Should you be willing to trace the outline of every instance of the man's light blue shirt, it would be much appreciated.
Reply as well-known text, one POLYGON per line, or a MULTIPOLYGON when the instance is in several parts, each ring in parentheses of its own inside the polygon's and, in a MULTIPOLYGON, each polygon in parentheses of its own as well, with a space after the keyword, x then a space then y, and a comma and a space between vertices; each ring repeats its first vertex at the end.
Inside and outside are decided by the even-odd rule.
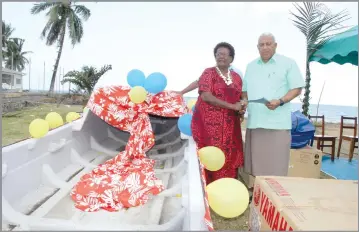
MULTIPOLYGON (((279 99, 286 95, 289 90, 304 87, 305 83, 297 64, 294 60, 279 54, 276 54, 265 64, 260 57, 256 59, 247 65, 246 71, 243 82, 243 92, 247 92, 248 100, 254 100, 262 98, 269 100, 279 99)), ((275 110, 269 110, 263 103, 249 103, 247 108, 248 116, 247 128, 252 129, 261 128, 265 129, 286 130, 291 130, 291 107, 290 103, 287 103, 282 106, 278 106, 275 110)))

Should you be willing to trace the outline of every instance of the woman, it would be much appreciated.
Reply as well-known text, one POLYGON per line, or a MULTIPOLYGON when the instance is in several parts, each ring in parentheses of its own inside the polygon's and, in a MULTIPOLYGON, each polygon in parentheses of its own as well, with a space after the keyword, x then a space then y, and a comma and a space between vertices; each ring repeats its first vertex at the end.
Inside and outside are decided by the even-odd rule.
POLYGON ((192 135, 199 149, 208 146, 215 146, 219 148, 224 152, 226 159, 224 166, 219 170, 214 172, 206 170, 207 185, 215 180, 226 177, 231 178, 237 178, 237 171, 239 167, 243 165, 243 148, 241 130, 241 125, 237 114, 244 114, 244 110, 240 101, 242 90, 242 81, 240 76, 235 72, 229 70, 230 65, 233 61, 235 55, 235 51, 232 45, 222 42, 217 45, 214 49, 214 56, 217 63, 215 67, 207 68, 200 77, 198 82, 199 94, 200 95, 196 104, 196 109, 193 114, 192 125, 192 135))
MULTIPOLYGON (((199 79, 197 79, 191 83, 181 91, 174 91, 177 93, 181 95, 185 95, 185 94, 194 90, 198 88, 200 86, 198 85, 199 79)), ((233 71, 237 73, 242 79, 243 81, 243 76, 242 72, 238 69, 232 66, 229 67, 230 71, 233 71)), ((241 123, 244 121, 244 114, 239 114, 240 119, 241 123)))

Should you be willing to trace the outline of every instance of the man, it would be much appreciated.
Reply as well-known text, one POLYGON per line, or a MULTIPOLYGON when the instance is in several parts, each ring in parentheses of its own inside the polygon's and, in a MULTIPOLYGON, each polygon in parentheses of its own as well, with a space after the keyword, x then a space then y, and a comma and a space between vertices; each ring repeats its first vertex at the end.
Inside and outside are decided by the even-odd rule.
POLYGON ((301 94, 302 87, 305 85, 304 80, 295 61, 282 55, 276 54, 277 44, 273 35, 269 33, 267 34, 262 34, 259 38, 257 47, 259 51, 260 57, 248 64, 243 82, 243 95, 242 93, 243 104, 247 107, 248 115, 247 129, 245 138, 244 171, 253 176, 265 175, 286 176, 288 171, 290 147, 291 141, 291 107, 289 102, 301 94), (268 103, 257 103, 247 101, 261 99, 262 98, 268 99, 268 103))
MULTIPOLYGON (((178 91, 176 92, 180 94, 183 95, 189 92, 198 88, 198 79, 194 81, 189 85, 181 91, 178 91)), ((241 71, 238 69, 232 66, 231 65, 230 70, 236 72, 243 80, 243 75, 241 71)))

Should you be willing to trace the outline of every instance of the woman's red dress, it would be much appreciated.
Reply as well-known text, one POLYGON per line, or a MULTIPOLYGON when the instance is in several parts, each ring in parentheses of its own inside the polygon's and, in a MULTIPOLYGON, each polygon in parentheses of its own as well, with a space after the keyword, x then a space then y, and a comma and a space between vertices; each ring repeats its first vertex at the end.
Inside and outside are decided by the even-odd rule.
MULTIPOLYGON (((192 123, 192 135, 199 149, 208 146, 215 146, 219 148, 224 152, 226 160, 224 165, 219 171, 210 171, 206 170, 206 174, 207 184, 221 178, 237 178, 237 169, 243 165, 243 145, 240 120, 239 117, 235 111, 215 106, 205 102, 199 97, 193 114, 192 123)), ((240 101, 240 97, 242 92, 242 81, 240 76, 236 73, 232 71, 230 72, 233 84, 227 85, 217 72, 215 67, 212 68, 208 68, 204 71, 199 80, 199 95, 203 92, 210 92, 214 96, 219 99, 233 104, 240 101)))

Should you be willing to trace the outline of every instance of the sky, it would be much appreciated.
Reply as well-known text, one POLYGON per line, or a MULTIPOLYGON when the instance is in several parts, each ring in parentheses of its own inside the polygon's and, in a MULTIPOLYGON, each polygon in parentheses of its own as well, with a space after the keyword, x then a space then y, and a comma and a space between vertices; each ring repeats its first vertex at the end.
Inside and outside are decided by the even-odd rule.
MULTIPOLYGON (((59 65, 66 72, 73 70, 79 70, 83 65, 94 66, 99 69, 104 65, 111 64, 113 69, 104 75, 97 85, 101 86, 110 85, 127 85, 126 77, 128 72, 133 69, 141 69, 147 76, 153 72, 161 72, 168 78, 167 90, 181 90, 201 75, 204 69, 215 65, 213 54, 213 49, 217 43, 225 41, 231 43, 235 48, 236 53, 233 65, 244 72, 248 63, 259 56, 257 48, 258 36, 264 32, 270 32, 275 35, 278 44, 277 53, 293 58, 297 62, 304 78, 305 70, 305 36, 291 23, 289 11, 294 10, 291 2, 232 2, 228 3, 218 2, 166 2, 158 3, 152 2, 146 3, 134 2, 130 3, 120 2, 96 2, 91 3, 80 3, 91 9, 91 17, 83 23, 84 27, 84 35, 80 44, 73 47, 67 37, 59 65)), ((34 3, 24 2, 19 3, 7 2, 2 2, 2 19, 9 23, 16 29, 12 36, 25 39, 24 51, 32 51, 31 58, 31 89, 43 89, 44 64, 45 62, 45 90, 49 88, 53 67, 57 54, 56 46, 49 47, 39 36, 47 21, 45 14, 31 15, 30 10, 34 3)), ((320 104, 358 106, 358 67, 350 64, 341 65, 335 64, 324 65, 317 63, 311 63, 312 80, 311 85, 311 104, 317 104, 323 84, 325 85, 320 104)), ((358 17, 358 2, 328 2, 324 3, 335 13, 345 9, 349 11, 351 18, 343 25, 350 26, 357 25, 358 17)), ((29 67, 24 70, 24 89, 29 89, 29 67)), ((185 96, 197 96, 197 91, 192 91, 185 96)), ((63 90, 68 89, 68 84, 59 88, 63 90)), ((299 102, 298 98, 292 102, 299 102)))

